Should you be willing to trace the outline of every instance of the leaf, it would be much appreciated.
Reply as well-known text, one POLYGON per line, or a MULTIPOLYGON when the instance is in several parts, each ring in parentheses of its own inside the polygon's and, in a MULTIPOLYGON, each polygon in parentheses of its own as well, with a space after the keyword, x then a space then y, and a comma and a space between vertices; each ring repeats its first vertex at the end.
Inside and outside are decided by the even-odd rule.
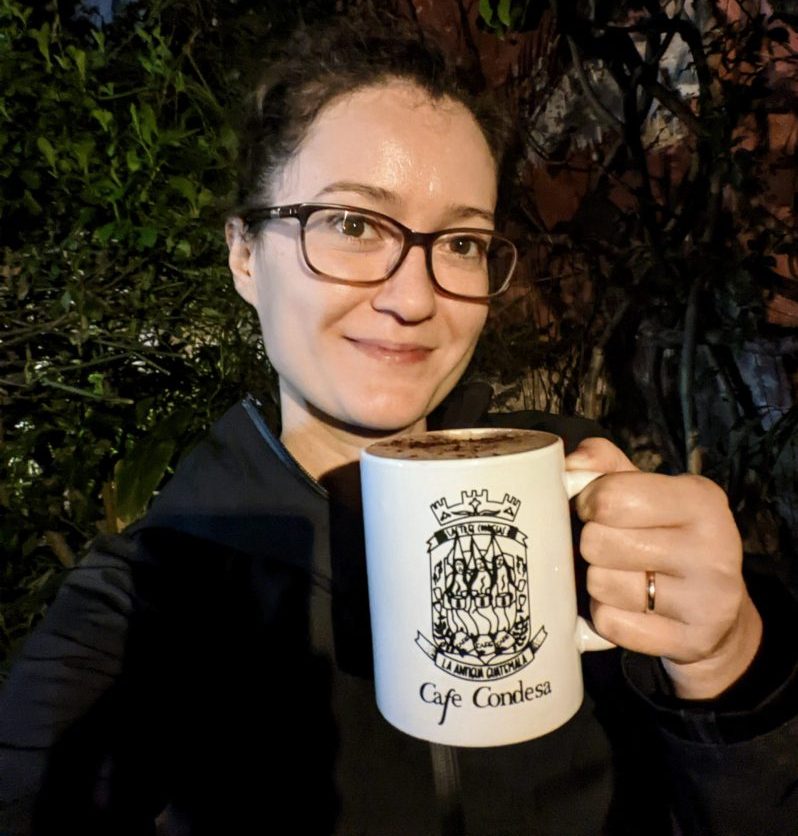
POLYGON ((78 71, 81 81, 85 83, 86 77, 86 52, 71 45, 66 50, 67 54, 71 57, 78 71))
POLYGON ((135 131, 143 145, 148 148, 153 145, 153 138, 157 131, 157 124, 154 112, 149 104, 143 103, 139 109, 135 104, 131 102, 129 110, 131 118, 135 131))
POLYGON ((169 180, 169 185, 181 194, 193 207, 197 201, 197 193, 196 184, 187 178, 182 176, 172 176, 169 180))
POLYGON ((17 285, 17 294, 16 292, 17 299, 21 301, 25 299, 29 293, 30 287, 27 277, 23 275, 21 276, 17 285))
POLYGON ((31 535, 22 545, 22 555, 27 556, 32 553, 39 543, 39 539, 37 535, 31 535))
POLYGON ((139 242, 142 247, 151 248, 156 243, 158 235, 157 229, 153 227, 144 227, 139 230, 139 242))
MULTIPOLYGON (((225 124, 222 128, 219 135, 219 141, 222 147, 229 151, 233 151, 236 149, 238 142, 237 134, 230 125, 225 124)), ((481 2, 487 2, 487 0, 481 0, 481 2)))
POLYGON ((89 167, 89 161, 95 148, 95 143, 93 139, 86 139, 72 145, 71 150, 85 176, 88 173, 89 167))
POLYGON ((174 249, 177 255, 184 258, 189 258, 192 252, 192 248, 190 243, 187 239, 182 239, 177 242, 174 249))
POLYGON ((6 3, 3 8, 3 11, 10 14, 15 17, 24 25, 26 25, 29 17, 33 10, 33 8, 21 9, 15 4, 9 5, 6 3))
POLYGON ((139 137, 141 136, 141 130, 139 116, 135 103, 131 103, 129 109, 130 116, 135 130, 139 137))
POLYGON ((117 490, 117 514, 123 521, 130 522, 140 516, 164 475, 175 450, 175 440, 144 439, 135 445, 133 449, 117 466, 116 476, 117 490))
POLYGON ((93 234, 95 239, 104 246, 108 243, 108 242, 117 231, 117 224, 114 222, 110 222, 96 229, 93 234))
POLYGON ((499 0, 497 11, 497 15, 500 22, 509 28, 511 24, 511 0, 499 0))
POLYGON ((159 144, 167 146, 173 146, 177 147, 184 143, 186 139, 196 134, 196 131, 189 131, 184 129, 166 128, 159 133, 159 144))
POLYGON ((35 170, 26 169, 18 173, 19 175, 25 185, 32 189, 38 189, 41 185, 41 179, 39 175, 35 170))
POLYGON ((154 111, 150 105, 146 102, 142 104, 140 111, 140 122, 143 139, 147 145, 152 145, 158 132, 157 127, 157 122, 154 111))
POLYGON ((31 31, 31 35, 36 41, 40 54, 44 57, 48 73, 52 68, 49 45, 50 45, 50 36, 51 32, 49 23, 44 23, 40 29, 31 31))
POLYGON ((39 136, 36 142, 37 146, 45 157, 49 165, 54 168, 56 164, 56 153, 54 148, 47 138, 43 136, 39 136))
POLYGON ((90 115, 99 122, 103 130, 107 132, 114 118, 112 113, 105 109, 96 108, 92 110, 90 115))
POLYGON ((171 441, 176 443, 187 430, 196 418, 196 414, 194 410, 187 408, 178 408, 157 423, 150 436, 153 441, 171 441))
POLYGON ((94 372, 88 375, 88 380, 92 386, 92 390, 96 395, 101 396, 105 394, 105 375, 101 372, 94 372))
POLYGON ((488 25, 492 25, 493 13, 492 6, 490 0, 479 0, 479 14, 488 25))
POLYGON ((126 162, 128 169, 131 173, 138 171, 141 167, 142 163, 135 151, 131 149, 126 152, 126 162))
POLYGON ((43 210, 40 204, 35 199, 31 193, 30 190, 26 189, 23 195, 23 204, 28 211, 34 216, 38 216, 42 214, 43 210))

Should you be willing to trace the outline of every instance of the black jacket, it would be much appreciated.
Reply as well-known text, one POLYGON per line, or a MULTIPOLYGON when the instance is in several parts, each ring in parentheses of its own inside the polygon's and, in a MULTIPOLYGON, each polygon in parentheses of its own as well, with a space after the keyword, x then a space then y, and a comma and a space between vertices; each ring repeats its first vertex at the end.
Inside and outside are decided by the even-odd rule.
MULTIPOLYGON (((430 746, 394 730, 380 717, 374 704, 361 522, 355 514, 331 501, 323 487, 306 475, 268 430, 250 398, 232 409, 183 463, 146 518, 120 537, 103 537, 70 577, 13 668, 0 708, 0 833, 163 834, 436 834, 462 819, 468 835, 537 834, 792 834, 798 831, 798 689, 794 643, 798 621, 793 600, 778 590, 754 589, 766 623, 766 640, 750 674, 718 701, 691 705, 671 698, 657 661, 616 651, 584 655, 586 698, 580 712, 561 729, 539 740, 508 747, 452 750, 430 746)), ((442 423, 530 426, 560 433, 571 447, 597 428, 588 422, 533 413, 476 418, 462 402, 442 423)))

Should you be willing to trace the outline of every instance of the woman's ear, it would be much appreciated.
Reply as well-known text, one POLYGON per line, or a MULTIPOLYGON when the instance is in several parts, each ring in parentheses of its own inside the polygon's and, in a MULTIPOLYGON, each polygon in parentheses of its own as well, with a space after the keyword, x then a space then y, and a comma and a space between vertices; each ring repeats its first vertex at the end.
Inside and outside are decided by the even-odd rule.
POLYGON ((229 252, 228 263, 233 277, 236 290, 243 299, 255 307, 257 300, 257 288, 254 273, 254 240, 247 236, 245 230, 243 222, 240 218, 231 218, 225 224, 225 234, 229 252))

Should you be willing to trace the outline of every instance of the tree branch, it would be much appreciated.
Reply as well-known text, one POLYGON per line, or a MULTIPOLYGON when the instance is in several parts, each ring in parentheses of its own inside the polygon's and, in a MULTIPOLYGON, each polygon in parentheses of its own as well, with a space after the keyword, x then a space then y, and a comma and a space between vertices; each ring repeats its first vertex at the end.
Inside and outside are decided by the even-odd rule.
POLYGON ((696 342, 698 323, 698 304, 702 277, 696 277, 691 286, 685 315, 684 334, 679 369, 679 392, 685 445, 684 452, 685 467, 688 473, 701 474, 702 464, 696 420, 694 396, 696 342))

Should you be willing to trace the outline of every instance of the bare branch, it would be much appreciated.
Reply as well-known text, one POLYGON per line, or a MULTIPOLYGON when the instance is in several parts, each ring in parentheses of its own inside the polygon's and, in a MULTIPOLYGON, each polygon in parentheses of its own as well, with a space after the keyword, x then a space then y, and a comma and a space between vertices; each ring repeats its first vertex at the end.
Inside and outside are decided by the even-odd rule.
POLYGON ((599 121, 623 133, 624 124, 604 106, 593 90, 587 77, 574 39, 570 36, 566 36, 572 58, 574 68, 581 87, 585 96, 599 121))

